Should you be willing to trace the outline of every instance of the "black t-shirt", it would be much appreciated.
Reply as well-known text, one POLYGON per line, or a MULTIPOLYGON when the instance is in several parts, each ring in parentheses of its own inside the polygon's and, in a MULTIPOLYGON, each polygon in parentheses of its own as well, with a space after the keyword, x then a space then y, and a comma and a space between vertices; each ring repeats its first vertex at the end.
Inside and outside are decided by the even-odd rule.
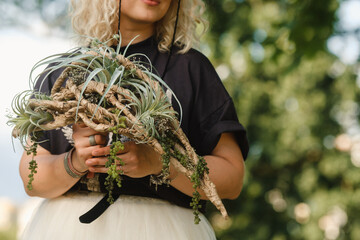
MULTIPOLYGON (((225 132, 233 132, 239 145, 244 159, 246 158, 249 148, 244 127, 239 123, 232 100, 223 85, 214 68, 208 59, 201 53, 193 49, 184 54, 177 54, 175 48, 166 70, 164 80, 172 90, 181 103, 183 113, 182 118, 181 127, 187 136, 191 144, 199 155, 206 155, 210 154, 218 142, 221 134, 225 132)), ((182 193, 171 186, 160 185, 156 190, 154 185, 149 185, 149 176, 137 179, 124 176, 122 183, 121 193, 125 194, 155 197, 167 200, 181 206, 188 207, 192 198, 182 193)), ((154 71, 162 75, 168 58, 168 54, 158 51, 157 44, 153 37, 130 46, 125 55, 128 56, 135 53, 141 53, 146 55, 151 61, 154 71)), ((52 154, 60 154, 70 150, 72 146, 69 142, 66 132, 61 129, 44 132, 44 138, 49 140, 40 144, 52 154)), ((61 73, 61 70, 57 70, 48 76, 43 83, 41 91, 49 93, 55 81, 61 73)), ((179 107, 173 99, 173 106, 176 111, 179 111, 179 107)), ((146 63, 146 58, 139 59, 135 58, 146 63)), ((40 85, 38 80, 37 88, 40 85)))

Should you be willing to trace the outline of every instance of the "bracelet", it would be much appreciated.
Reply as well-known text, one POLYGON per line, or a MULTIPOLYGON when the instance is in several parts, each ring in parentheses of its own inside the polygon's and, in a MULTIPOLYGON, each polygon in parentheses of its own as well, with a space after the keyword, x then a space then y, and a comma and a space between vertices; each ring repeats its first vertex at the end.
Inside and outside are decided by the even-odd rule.
POLYGON ((70 151, 65 154, 64 161, 64 166, 66 171, 71 177, 76 178, 80 178, 85 175, 88 171, 81 172, 77 170, 76 170, 72 164, 72 153, 74 149, 73 147, 70 151))

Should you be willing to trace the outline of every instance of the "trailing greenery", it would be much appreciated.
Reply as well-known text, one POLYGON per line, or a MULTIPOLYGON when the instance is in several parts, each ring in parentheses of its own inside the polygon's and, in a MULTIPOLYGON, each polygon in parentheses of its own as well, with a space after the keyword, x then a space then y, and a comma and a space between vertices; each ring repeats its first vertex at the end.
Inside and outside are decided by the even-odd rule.
POLYGON ((198 188, 200 188, 201 184, 200 179, 202 179, 205 173, 210 173, 205 160, 203 157, 199 157, 199 161, 194 172, 191 177, 191 181, 193 184, 194 191, 191 206, 193 207, 195 218, 195 223, 199 223, 200 222, 199 213, 200 215, 199 209, 203 207, 199 203, 201 196, 199 192, 198 193, 198 188))
POLYGON ((32 183, 34 179, 34 174, 38 173, 37 172, 37 162, 35 161, 35 157, 37 154, 37 150, 38 144, 36 141, 32 141, 35 143, 29 146, 29 147, 25 149, 27 154, 28 155, 32 155, 32 159, 29 163, 29 167, 28 169, 30 170, 30 174, 28 175, 29 179, 27 186, 28 189, 31 190, 32 190, 32 183))
POLYGON ((176 158, 184 167, 189 168, 193 170, 190 180, 193 184, 193 188, 194 190, 192 198, 192 202, 190 204, 194 211, 193 211, 195 219, 194 220, 197 225, 200 221, 199 215, 202 205, 198 203, 200 202, 201 196, 198 190, 201 186, 201 179, 203 179, 204 175, 209 173, 209 169, 208 169, 206 161, 203 157, 198 155, 199 162, 196 164, 191 164, 186 155, 181 153, 177 150, 173 150, 176 144, 182 144, 171 132, 165 132, 159 140, 165 152, 165 153, 162 157, 163 166, 162 173, 162 177, 168 178, 170 172, 169 168, 170 162, 170 157, 176 158))
POLYGON ((119 135, 115 135, 116 141, 113 142, 110 147, 110 153, 108 157, 108 161, 106 162, 105 167, 108 168, 108 176, 107 176, 104 184, 105 184, 107 190, 109 195, 108 200, 108 202, 112 204, 114 201, 112 194, 112 192, 114 188, 114 181, 120 189, 121 185, 121 176, 124 172, 122 170, 118 169, 118 165, 123 166, 124 166, 124 163, 121 158, 118 157, 117 154, 119 151, 124 149, 124 147, 123 143, 119 140, 119 135))

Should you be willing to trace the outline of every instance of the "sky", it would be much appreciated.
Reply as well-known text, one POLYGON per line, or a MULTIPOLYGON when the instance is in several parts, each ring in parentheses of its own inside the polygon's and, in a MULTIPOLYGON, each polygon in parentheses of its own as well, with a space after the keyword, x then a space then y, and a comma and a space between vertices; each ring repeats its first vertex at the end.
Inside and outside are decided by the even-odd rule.
MULTIPOLYGON (((0 68, 3 85, 0 88, 0 151, 2 155, 0 173, 0 198, 5 197, 17 204, 21 204, 28 199, 24 191, 18 171, 19 160, 23 151, 19 143, 16 139, 12 140, 11 135, 11 128, 6 124, 8 111, 11 106, 11 101, 16 94, 24 90, 28 89, 28 82, 30 70, 35 63, 47 56, 58 53, 64 52, 72 48, 74 44, 70 38, 58 37, 51 35, 44 25, 40 22, 36 21, 31 23, 31 28, 27 29, 14 28, 0 29, 1 54, 0 63, 0 68)), ((337 37, 331 38, 328 42, 328 47, 334 54, 338 55, 340 60, 346 64, 354 63, 359 56, 360 48, 359 40, 354 36, 349 36, 344 39, 337 37)), ((338 12, 340 26, 347 30, 351 30, 360 27, 360 0, 350 0, 343 3, 338 12)))

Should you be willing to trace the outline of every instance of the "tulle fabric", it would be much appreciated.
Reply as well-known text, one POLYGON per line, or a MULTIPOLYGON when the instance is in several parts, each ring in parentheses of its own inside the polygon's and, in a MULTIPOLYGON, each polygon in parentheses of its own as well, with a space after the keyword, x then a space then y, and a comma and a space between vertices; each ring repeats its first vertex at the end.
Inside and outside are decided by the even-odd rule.
POLYGON ((47 199, 42 202, 34 213, 31 220, 25 229, 20 239, 25 240, 64 240, 100 240, 98 239, 141 240, 185 240, 187 239, 206 240, 216 239, 213 229, 206 218, 202 214, 200 224, 194 224, 194 217, 191 209, 187 209, 174 205, 162 200, 156 199, 132 196, 120 196, 100 217, 90 224, 84 224, 79 222, 79 216, 83 214, 93 207, 104 195, 96 193, 83 194, 72 193, 53 199, 47 199))

